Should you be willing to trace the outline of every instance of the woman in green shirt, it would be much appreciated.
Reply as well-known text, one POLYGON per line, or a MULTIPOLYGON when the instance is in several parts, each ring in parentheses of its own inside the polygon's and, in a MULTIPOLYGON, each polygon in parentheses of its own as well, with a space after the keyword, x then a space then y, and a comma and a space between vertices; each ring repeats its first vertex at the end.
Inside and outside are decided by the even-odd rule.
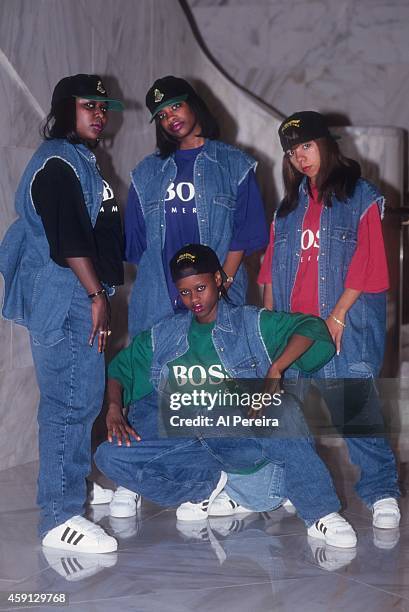
POLYGON ((102 472, 133 494, 138 493, 161 505, 177 505, 177 520, 202 520, 208 517, 210 506, 227 482, 226 472, 256 471, 270 461, 283 464, 285 469, 285 488, 281 495, 291 498, 308 529, 308 534, 340 547, 354 547, 357 539, 352 528, 337 512, 340 506, 328 472, 316 453, 297 403, 290 394, 279 395, 282 373, 291 365, 310 372, 318 369, 334 355, 334 347, 324 323, 318 317, 269 312, 250 306, 234 307, 229 303, 223 287, 223 272, 215 252, 202 245, 187 245, 174 256, 170 264, 172 277, 188 312, 167 318, 134 338, 133 342, 114 359, 108 370, 108 440, 98 448, 95 459, 102 472), (157 421, 159 415, 169 437, 159 437, 157 421), (238 399, 232 410, 224 398, 233 396, 232 387, 238 399), (122 407, 137 401, 126 421, 122 407), (263 392, 256 391, 251 385, 265 379, 263 392), (242 382, 247 382, 244 393, 242 382), (160 412, 156 405, 159 397, 160 412))

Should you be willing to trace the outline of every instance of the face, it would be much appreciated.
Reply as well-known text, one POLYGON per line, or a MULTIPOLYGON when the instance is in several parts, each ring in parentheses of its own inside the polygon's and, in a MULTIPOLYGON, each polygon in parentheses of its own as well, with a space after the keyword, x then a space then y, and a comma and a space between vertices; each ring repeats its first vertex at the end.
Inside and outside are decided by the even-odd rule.
POLYGON ((220 272, 216 272, 215 274, 209 273, 189 276, 179 280, 175 283, 185 307, 193 312, 198 322, 203 323, 208 323, 212 322, 216 319, 219 294, 219 288, 222 283, 220 272))
POLYGON ((190 137, 195 137, 200 131, 200 126, 198 125, 196 117, 190 107, 186 102, 182 101, 183 102, 177 102, 169 106, 164 107, 157 115, 161 126, 169 135, 181 142, 190 137))
POLYGON ((104 129, 108 119, 107 113, 108 109, 105 102, 89 100, 81 98, 76 98, 76 132, 80 138, 86 141, 95 142, 104 129))
POLYGON ((319 171, 321 163, 319 149, 315 141, 310 141, 294 147, 286 153, 292 164, 297 170, 308 177, 313 185, 315 183, 319 171))

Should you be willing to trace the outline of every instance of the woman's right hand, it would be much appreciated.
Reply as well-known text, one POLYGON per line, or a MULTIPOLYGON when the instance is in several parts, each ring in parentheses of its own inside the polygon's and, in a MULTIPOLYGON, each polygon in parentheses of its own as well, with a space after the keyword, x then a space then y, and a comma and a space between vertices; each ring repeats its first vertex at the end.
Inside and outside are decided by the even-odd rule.
POLYGON ((92 327, 89 339, 89 345, 92 346, 97 333, 98 335, 98 350, 100 353, 104 352, 107 344, 107 340, 110 333, 110 320, 111 316, 110 305, 105 293, 101 293, 93 298, 91 306, 92 316, 92 327))
POLYGON ((124 440, 126 446, 131 446, 130 435, 137 441, 141 441, 141 437, 129 424, 123 414, 121 407, 116 404, 109 407, 106 418, 107 432, 107 439, 112 444, 114 437, 116 437, 118 446, 122 446, 124 440))

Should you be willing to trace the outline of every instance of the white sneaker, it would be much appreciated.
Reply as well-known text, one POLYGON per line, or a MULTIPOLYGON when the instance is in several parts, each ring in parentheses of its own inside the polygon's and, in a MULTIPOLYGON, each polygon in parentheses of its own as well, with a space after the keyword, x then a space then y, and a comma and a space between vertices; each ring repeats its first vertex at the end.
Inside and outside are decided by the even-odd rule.
POLYGON ((42 545, 47 547, 79 552, 90 553, 105 553, 117 551, 117 541, 106 533, 102 528, 81 516, 76 515, 49 531, 42 540, 42 545))
POLYGON ((400 537, 400 532, 399 528, 380 529, 373 527, 373 542, 376 547, 382 550, 391 550, 398 544, 400 537))
POLYGON ((106 489, 102 487, 95 482, 93 482, 91 491, 87 502, 91 505, 108 504, 112 499, 113 495, 113 491, 110 489, 106 489))
POLYGON ((398 528, 401 516, 397 501, 395 498, 384 498, 374 503, 373 508, 373 527, 380 529, 394 529, 398 528))
POLYGON ((141 503, 141 496, 137 493, 120 486, 115 491, 111 502, 109 506, 110 512, 110 516, 118 518, 128 518, 137 515, 137 509, 141 503))
POLYGON ((221 566, 227 558, 227 556, 222 546, 213 533, 206 518, 200 521, 190 522, 184 521, 180 522, 176 520, 176 530, 186 539, 194 539, 209 543, 217 558, 221 566))
POLYGON ((356 535, 351 525, 341 516, 338 513, 334 512, 323 517, 316 521, 312 526, 308 528, 308 535, 311 537, 323 540, 329 545, 342 548, 352 548, 356 546, 357 540, 356 535))
POLYGON ((176 511, 176 516, 179 521, 198 521, 206 519, 209 515, 209 511, 214 500, 223 489, 227 481, 227 474, 222 470, 220 478, 215 488, 212 492, 209 498, 197 503, 186 502, 181 504, 176 511))
POLYGON ((43 554, 48 564, 61 576, 70 582, 80 581, 81 580, 98 573, 104 569, 115 566, 118 556, 116 552, 108 553, 102 555, 98 554, 80 553, 66 553, 50 548, 43 547, 43 554))
POLYGON ((214 500, 209 510, 208 515, 211 516, 227 516, 244 513, 252 513, 253 511, 241 505, 232 499, 225 491, 221 491, 217 497, 214 500))

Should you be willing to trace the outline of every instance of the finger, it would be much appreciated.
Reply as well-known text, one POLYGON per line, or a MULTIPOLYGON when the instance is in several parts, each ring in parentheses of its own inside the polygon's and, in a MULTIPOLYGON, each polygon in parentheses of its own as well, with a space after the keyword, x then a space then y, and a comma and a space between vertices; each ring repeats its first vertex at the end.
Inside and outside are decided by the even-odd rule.
POLYGON ((140 435, 132 428, 130 426, 128 429, 129 434, 137 441, 140 441, 141 439, 140 435))
POLYGON ((341 335, 338 335, 336 339, 336 350, 338 356, 340 354, 341 342, 341 335))
POLYGON ((97 330, 96 326, 93 326, 91 332, 89 339, 89 345, 92 346, 97 332, 97 330))

